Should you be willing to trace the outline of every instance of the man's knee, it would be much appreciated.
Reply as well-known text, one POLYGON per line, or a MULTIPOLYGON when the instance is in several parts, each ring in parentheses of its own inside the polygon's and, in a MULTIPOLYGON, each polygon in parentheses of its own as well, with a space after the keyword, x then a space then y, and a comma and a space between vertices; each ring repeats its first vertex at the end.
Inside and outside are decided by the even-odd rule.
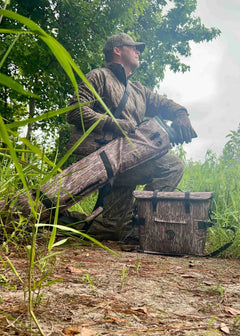
POLYGON ((180 181, 182 178, 184 171, 185 167, 183 162, 182 161, 182 160, 177 157, 173 155, 171 155, 171 163, 169 171, 169 179, 172 180, 173 184, 173 185, 177 186, 180 181))
POLYGON ((176 161, 175 168, 178 172, 178 174, 182 177, 183 174, 185 169, 184 162, 183 164, 182 160, 177 157, 175 157, 176 161))
POLYGON ((182 177, 184 170, 184 164, 179 158, 174 155, 170 154, 166 154, 166 155, 160 158, 153 162, 154 166, 153 173, 151 176, 151 182, 146 184, 145 190, 168 190, 172 191, 175 187, 176 188, 182 177))

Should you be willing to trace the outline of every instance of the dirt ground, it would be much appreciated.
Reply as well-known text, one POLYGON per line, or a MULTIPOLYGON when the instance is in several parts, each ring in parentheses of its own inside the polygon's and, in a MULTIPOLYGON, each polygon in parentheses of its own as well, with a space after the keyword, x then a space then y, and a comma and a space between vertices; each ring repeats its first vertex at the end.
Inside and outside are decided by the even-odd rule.
MULTIPOLYGON (((50 336, 80 336, 147 335, 204 336, 225 335, 240 336, 240 260, 229 260, 218 258, 180 257, 172 257, 132 252, 122 252, 117 244, 109 242, 108 246, 121 255, 118 257, 105 250, 95 246, 86 246, 74 244, 56 250, 62 252, 57 258, 54 271, 50 276, 51 281, 62 278, 61 281, 42 288, 34 310, 44 334, 50 336)), ((31 335, 25 329, 28 319, 24 297, 23 284, 14 276, 10 266, 2 263, 1 267, 0 290, 0 335, 31 335)), ((12 251, 7 255, 18 271, 20 276, 24 276, 27 264, 26 258, 21 257, 18 253, 12 251)), ((5 261, 6 255, 1 255, 5 261)))

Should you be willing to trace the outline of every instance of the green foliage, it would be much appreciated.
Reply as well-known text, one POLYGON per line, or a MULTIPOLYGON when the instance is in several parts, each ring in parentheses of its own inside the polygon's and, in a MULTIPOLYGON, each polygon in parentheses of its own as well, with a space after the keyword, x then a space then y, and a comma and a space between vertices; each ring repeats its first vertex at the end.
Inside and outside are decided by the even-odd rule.
POLYGON ((127 283, 128 271, 127 267, 123 266, 121 272, 121 288, 123 289, 126 285, 127 283))
POLYGON ((85 276, 84 274, 82 281, 83 279, 83 282, 87 282, 91 287, 93 291, 95 291, 95 287, 94 287, 96 283, 92 278, 91 278, 89 273, 85 272, 85 276))
POLYGON ((85 213, 86 215, 90 215, 92 212, 94 208, 95 204, 97 200, 98 192, 96 192, 98 191, 94 192, 84 199, 78 203, 74 204, 71 208, 71 209, 69 210, 74 211, 72 210, 77 211, 81 213, 85 213))
POLYGON ((186 0, 180 1, 176 0, 168 1, 147 0, 143 9, 143 13, 139 15, 128 29, 134 31, 135 36, 141 40, 146 41, 146 52, 144 52, 139 75, 137 77, 147 86, 153 89, 164 77, 166 67, 169 66, 172 71, 176 72, 180 71, 183 72, 187 71, 191 68, 181 61, 182 56, 189 57, 191 54, 190 42, 198 43, 202 41, 209 41, 221 34, 219 30, 214 28, 207 28, 201 23, 201 19, 195 15, 197 0, 186 0))
POLYGON ((220 229, 226 227, 231 226, 236 228, 236 237, 233 245, 224 254, 228 256, 240 257, 240 202, 240 164, 239 160, 240 146, 240 127, 238 127, 237 131, 233 131, 227 136, 229 140, 224 147, 222 155, 218 158, 213 152, 208 151, 204 162, 202 164, 201 162, 185 161, 186 169, 182 180, 179 186, 182 190, 201 191, 209 191, 214 192, 214 199, 212 203, 213 217, 219 227, 209 230, 209 239, 208 244, 211 249, 217 248, 227 242, 231 240, 232 232, 229 230, 220 229))
POLYGON ((231 131, 227 138, 229 138, 229 140, 226 144, 223 150, 222 160, 226 165, 228 167, 236 163, 240 163, 240 123, 237 130, 238 131, 231 131))
MULTIPOLYGON (((74 61, 85 73, 96 67, 102 66, 104 61, 102 50, 107 37, 115 33, 122 31, 129 33, 135 38, 147 42, 146 52, 142 56, 142 63, 136 78, 152 89, 164 76, 166 66, 170 66, 173 71, 186 71, 190 68, 180 60, 182 56, 189 56, 191 51, 189 42, 209 41, 219 35, 219 30, 214 28, 206 28, 194 14, 196 7, 196 0, 172 1, 158 0, 137 0, 127 1, 95 0, 91 1, 85 0, 39 0, 37 7, 34 2, 27 0, 12 0, 7 8, 26 17, 30 18, 52 37, 56 38, 70 53, 74 61)), ((22 116, 15 113, 16 109, 9 106, 9 101, 14 105, 28 106, 28 111, 24 114, 31 118, 50 109, 58 109, 67 105, 68 98, 73 92, 71 81, 62 68, 54 55, 44 42, 39 40, 35 34, 26 30, 21 23, 5 17, 2 21, 0 48, 2 55, 9 51, 8 58, 3 62, 2 73, 14 79, 27 90, 39 96, 41 99, 33 99, 19 94, 5 86, 0 94, 0 106, 4 111, 5 117, 10 120, 14 117, 15 120, 22 116)), ((65 115, 60 115, 50 119, 44 119, 28 126, 28 140, 32 138, 35 131, 42 129, 47 135, 52 134, 56 137, 62 125, 66 123, 65 115)))

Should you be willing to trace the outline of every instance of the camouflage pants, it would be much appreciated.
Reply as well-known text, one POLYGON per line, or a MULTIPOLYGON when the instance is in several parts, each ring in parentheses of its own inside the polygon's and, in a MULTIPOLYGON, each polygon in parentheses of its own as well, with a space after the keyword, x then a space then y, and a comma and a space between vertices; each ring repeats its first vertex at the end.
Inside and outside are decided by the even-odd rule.
POLYGON ((115 180, 111 192, 105 199, 104 206, 104 210, 101 216, 95 220, 88 233, 100 240, 119 240, 123 239, 131 227, 131 219, 133 210, 134 202, 132 194, 137 185, 145 185, 144 190, 156 190, 172 191, 177 186, 181 179, 184 171, 184 166, 181 160, 172 154, 167 154, 159 158, 151 160, 120 175, 115 180))

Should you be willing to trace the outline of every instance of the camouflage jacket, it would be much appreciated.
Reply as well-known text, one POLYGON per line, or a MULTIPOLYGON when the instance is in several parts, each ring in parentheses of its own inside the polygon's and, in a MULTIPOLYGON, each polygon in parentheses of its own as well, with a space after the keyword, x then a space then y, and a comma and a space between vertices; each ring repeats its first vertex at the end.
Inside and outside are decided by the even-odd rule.
MULTIPOLYGON (((122 119, 127 119, 134 127, 142 122, 145 117, 153 117, 157 115, 166 120, 173 120, 178 116, 178 112, 186 109, 173 101, 153 92, 144 86, 139 82, 129 80, 129 97, 120 117, 122 119)), ((127 80, 124 69, 121 64, 115 63, 110 63, 104 67, 90 71, 86 76, 88 80, 110 110, 111 112, 115 111, 118 105, 121 100, 125 90, 127 80)), ((81 112, 78 108, 67 113, 67 121, 74 126, 68 145, 68 149, 83 135, 81 116, 82 115, 85 129, 87 129, 95 122, 99 119, 102 114, 106 112, 102 106, 95 97, 93 93, 88 88, 83 82, 79 85, 79 89, 80 102, 85 103, 90 102, 81 108, 81 112)), ((111 140, 117 136, 113 133, 104 131, 104 124, 109 117, 107 114, 99 123, 92 133, 88 136, 75 152, 82 156, 86 156, 100 147, 98 139, 105 140, 111 140)), ((70 105, 77 103, 76 93, 71 100, 70 105)))

